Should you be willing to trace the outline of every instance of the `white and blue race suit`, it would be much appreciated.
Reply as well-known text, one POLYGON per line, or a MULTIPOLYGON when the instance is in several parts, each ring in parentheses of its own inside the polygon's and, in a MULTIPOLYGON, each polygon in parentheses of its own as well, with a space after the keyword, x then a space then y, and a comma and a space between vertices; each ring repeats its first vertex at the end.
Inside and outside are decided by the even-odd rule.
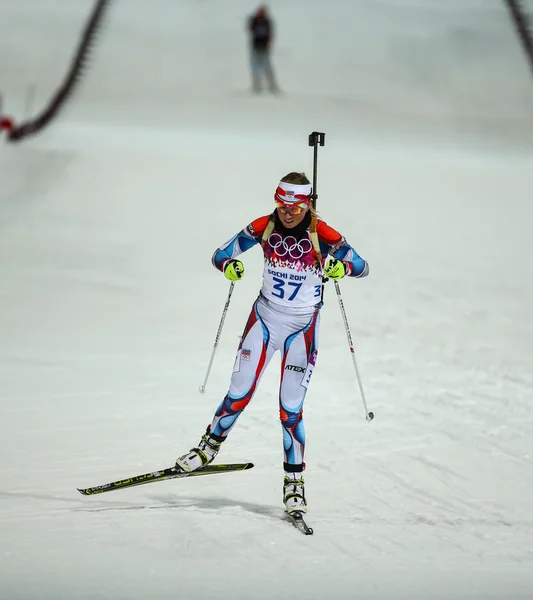
POLYGON ((295 473, 304 469, 305 434, 303 416, 303 404, 316 361, 318 349, 319 310, 321 305, 323 270, 327 256, 342 260, 348 276, 359 278, 368 275, 368 265, 345 240, 343 236, 320 219, 315 220, 317 248, 310 231, 312 219, 309 212, 302 222, 294 228, 285 228, 275 214, 274 227, 263 239, 272 216, 268 215, 255 220, 215 251, 212 261, 216 268, 223 272, 225 264, 256 245, 262 246, 264 257, 263 283, 259 296, 253 306, 244 330, 238 349, 229 390, 216 412, 211 427, 211 433, 222 440, 226 437, 240 415, 254 395, 262 375, 275 351, 280 350, 282 357, 279 396, 280 417, 283 429, 284 469, 295 473))

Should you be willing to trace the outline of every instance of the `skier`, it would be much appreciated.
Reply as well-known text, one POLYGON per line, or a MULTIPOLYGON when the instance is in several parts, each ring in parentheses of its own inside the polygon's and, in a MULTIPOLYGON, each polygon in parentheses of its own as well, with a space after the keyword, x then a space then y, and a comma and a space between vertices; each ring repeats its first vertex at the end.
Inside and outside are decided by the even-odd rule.
POLYGON ((368 265, 345 240, 343 236, 320 219, 311 205, 312 187, 304 173, 291 172, 281 179, 274 195, 276 207, 273 213, 255 220, 214 252, 212 264, 231 281, 239 281, 245 273, 244 264, 235 257, 260 243, 264 257, 263 283, 258 297, 253 305, 238 348, 229 390, 216 411, 212 422, 196 447, 176 460, 176 468, 188 472, 201 468, 213 461, 241 413, 253 397, 263 373, 276 350, 280 350, 282 357, 279 397, 280 416, 283 434, 284 462, 283 500, 289 514, 307 511, 303 480, 305 437, 303 414, 304 400, 317 357, 318 347, 319 312, 322 305, 323 276, 337 281, 346 275, 358 278, 368 275, 368 265))
POLYGON ((263 74, 268 82, 269 89, 273 94, 279 91, 275 78, 270 58, 270 52, 274 27, 272 21, 269 17, 266 6, 262 5, 257 10, 255 14, 248 19, 248 30, 250 37, 252 88, 253 92, 257 93, 261 91, 261 78, 263 74))

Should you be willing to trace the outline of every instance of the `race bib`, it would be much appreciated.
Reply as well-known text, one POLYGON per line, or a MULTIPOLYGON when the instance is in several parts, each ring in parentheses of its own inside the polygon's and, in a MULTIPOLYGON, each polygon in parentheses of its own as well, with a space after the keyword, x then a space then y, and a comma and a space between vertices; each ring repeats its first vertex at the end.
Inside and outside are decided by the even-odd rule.
POLYGON ((278 304, 295 307, 311 307, 320 302, 322 286, 322 272, 312 243, 307 234, 299 238, 274 231, 266 241, 263 248, 265 259, 262 293, 267 299, 278 304))

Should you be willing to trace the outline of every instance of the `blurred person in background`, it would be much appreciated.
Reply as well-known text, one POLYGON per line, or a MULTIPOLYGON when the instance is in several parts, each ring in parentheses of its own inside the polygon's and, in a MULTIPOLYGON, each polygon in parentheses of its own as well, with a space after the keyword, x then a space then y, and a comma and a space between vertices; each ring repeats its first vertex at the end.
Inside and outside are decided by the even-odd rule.
POLYGON ((252 87, 253 92, 258 93, 262 90, 262 77, 265 77, 270 92, 275 93, 279 91, 275 78, 270 58, 270 53, 273 37, 273 24, 268 14, 266 6, 260 5, 255 14, 250 17, 248 21, 248 30, 250 38, 250 53, 251 65, 252 87))

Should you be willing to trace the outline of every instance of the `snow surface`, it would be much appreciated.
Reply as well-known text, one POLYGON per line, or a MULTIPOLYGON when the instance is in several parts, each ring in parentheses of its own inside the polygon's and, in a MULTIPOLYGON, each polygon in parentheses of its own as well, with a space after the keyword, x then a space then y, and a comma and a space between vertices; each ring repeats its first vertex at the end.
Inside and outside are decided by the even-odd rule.
MULTIPOLYGON (((532 201, 533 83, 503 3, 496 0, 372 0, 271 0, 277 28, 274 62, 284 94, 279 97, 249 95, 244 19, 257 5, 248 1, 181 0, 115 0, 79 91, 58 122, 35 139, 0 149, 0 597, 7 600, 274 599, 524 599, 533 597, 533 442, 532 201), (313 130, 325 131, 327 144, 319 153, 319 211, 371 262, 370 278, 341 284, 373 423, 366 424, 335 293, 329 288, 323 310, 319 361, 306 402, 308 519, 316 534, 306 538, 281 519, 282 443, 276 399, 279 359, 273 361, 252 404, 246 410, 219 457, 221 461, 253 460, 257 467, 246 473, 161 483, 95 497, 81 497, 75 489, 165 467, 197 441, 227 389, 238 338, 260 284, 261 256, 257 248, 244 256, 248 276, 236 286, 206 394, 199 395, 229 283, 209 264, 212 251, 250 220, 271 210, 275 182, 289 170, 313 171, 307 136, 313 130)), ((0 86, 5 110, 19 120, 42 108, 63 75, 91 2, 76 0, 21 0, 0 3, 0 86)))

